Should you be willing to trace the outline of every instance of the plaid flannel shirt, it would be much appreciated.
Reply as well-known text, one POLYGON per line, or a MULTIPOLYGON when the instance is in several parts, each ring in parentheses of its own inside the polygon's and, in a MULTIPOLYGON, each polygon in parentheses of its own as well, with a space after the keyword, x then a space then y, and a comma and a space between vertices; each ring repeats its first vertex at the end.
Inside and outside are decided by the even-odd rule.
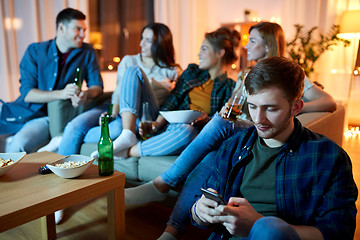
MULTIPOLYGON (((353 239, 356 223, 356 208, 355 203, 358 194, 356 185, 353 179, 351 161, 347 154, 343 149, 327 138, 304 128, 295 117, 295 129, 287 142, 281 149, 277 158, 276 167, 275 193, 277 212, 277 216, 291 224, 313 226, 317 228, 322 232, 324 239, 353 239)), ((205 187, 210 187, 216 190, 228 201, 230 197, 235 196, 242 197, 240 187, 245 167, 251 159, 251 150, 258 136, 254 126, 238 133, 223 143, 217 154, 212 173, 205 187)), ((221 224, 209 239, 226 239, 230 236, 221 224)), ((195 196, 199 197, 200 193, 195 196)))
MULTIPOLYGON (((199 69, 198 65, 194 64, 189 64, 188 68, 184 71, 177 81, 176 85, 171 94, 165 101, 162 107, 162 111, 181 110, 186 110, 190 109, 190 104, 189 91, 195 87, 199 86, 203 84, 209 80, 210 76, 207 70, 203 70, 199 69)), ((227 101, 231 96, 235 83, 232 79, 225 77, 223 75, 214 79, 213 88, 211 93, 210 110, 210 114, 211 116, 221 109, 221 108, 227 101)))

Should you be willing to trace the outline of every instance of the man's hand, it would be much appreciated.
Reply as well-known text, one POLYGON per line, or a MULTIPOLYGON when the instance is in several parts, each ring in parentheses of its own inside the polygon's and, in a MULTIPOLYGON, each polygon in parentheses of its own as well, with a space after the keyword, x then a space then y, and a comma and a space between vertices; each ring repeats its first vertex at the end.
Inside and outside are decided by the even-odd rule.
POLYGON ((70 83, 66 85, 64 89, 60 90, 61 92, 61 99, 65 99, 64 100, 68 99, 72 99, 73 96, 79 95, 80 91, 79 87, 72 83, 70 83))
POLYGON ((84 104, 87 98, 87 96, 86 92, 81 92, 77 95, 73 95, 71 98, 72 104, 75 108, 79 106, 80 105, 84 104))
MULTIPOLYGON (((219 205, 216 201, 206 198, 203 194, 202 197, 198 200, 196 204, 195 209, 193 209, 193 217, 196 222, 200 225, 204 226, 209 224, 222 223, 216 218, 223 215, 223 214, 225 214, 216 209, 219 205), (201 222, 197 221, 196 217, 201 221, 201 222)), ((210 188, 207 190, 209 190, 216 193, 216 191, 210 188)), ((223 206, 225 205, 220 205, 223 206)))
POLYGON ((264 217, 256 211, 245 198, 231 197, 227 206, 221 205, 215 208, 215 210, 222 214, 215 217, 215 222, 219 222, 223 224, 229 232, 230 234, 243 237, 247 237, 253 225, 258 219, 264 217))

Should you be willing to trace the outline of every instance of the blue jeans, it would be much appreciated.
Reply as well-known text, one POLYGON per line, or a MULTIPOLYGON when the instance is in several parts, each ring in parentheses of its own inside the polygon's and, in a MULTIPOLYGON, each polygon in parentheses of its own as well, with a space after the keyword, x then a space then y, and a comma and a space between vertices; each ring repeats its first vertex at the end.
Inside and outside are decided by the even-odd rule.
POLYGON ((199 191, 210 175, 217 150, 224 141, 242 129, 231 122, 222 118, 217 114, 215 114, 209 123, 205 125, 205 126, 199 134, 181 154, 170 168, 160 175, 163 180, 172 187, 175 187, 186 180, 179 197, 174 207, 169 220, 167 224, 173 226, 179 231, 183 232, 190 221, 190 210, 193 204, 194 193, 199 191))
POLYGON ((159 112, 160 107, 157 99, 150 83, 146 76, 143 72, 140 67, 133 66, 126 69, 123 78, 121 82, 120 95, 120 113, 125 112, 130 112, 135 115, 141 118, 142 114, 142 106, 144 102, 149 102, 149 111, 152 118, 154 121, 157 117, 159 112))
MULTIPOLYGON (((125 73, 121 83, 120 102, 120 113, 125 112, 130 112, 137 116, 139 121, 142 115, 142 106, 143 102, 149 102, 150 113, 152 120, 156 120, 159 113, 159 105, 151 85, 146 76, 139 67, 129 67, 125 73)), ((173 155, 180 154, 193 139, 197 134, 196 128, 188 124, 170 124, 164 132, 158 134, 147 140, 138 143, 138 152, 140 156, 150 156, 173 155)))
POLYGON ((1 131, 1 134, 15 134, 12 140, 6 148, 6 152, 21 152, 26 151, 24 152, 30 153, 36 151, 40 147, 48 142, 50 138, 49 125, 49 121, 48 117, 42 117, 36 118, 31 120, 24 124, 5 124, 1 123, 1 130, 6 129, 6 131, 1 131))
POLYGON ((193 198, 194 200, 194 191, 197 192, 203 185, 206 180, 210 175, 212 167, 217 151, 212 151, 202 160, 188 176, 184 185, 181 190, 181 192, 174 207, 171 215, 167 224, 174 227, 179 231, 184 232, 186 227, 190 222, 190 209, 194 203, 193 198))
MULTIPOLYGON (((67 155, 76 154, 80 153, 80 148, 85 136, 91 128, 96 127, 99 123, 99 118, 101 114, 107 110, 109 103, 110 102, 106 102, 81 114, 77 116, 67 124, 65 128, 63 133, 61 142, 58 149, 58 153, 63 155, 67 155)), ((99 136, 95 142, 99 141, 99 136)), ((97 135, 100 136, 100 134, 97 135)))
MULTIPOLYGON (((149 102, 150 112, 154 120, 156 117, 159 109, 155 95, 149 82, 139 67, 129 67, 125 72, 121 82, 120 105, 120 113, 126 111, 134 114, 141 117, 142 113, 142 103, 146 101, 149 102)), ((101 129, 99 125, 99 118, 101 114, 106 111, 108 107, 108 103, 94 108, 78 116, 69 123, 67 125, 63 134, 63 138, 59 147, 58 153, 65 155, 79 153, 82 142, 89 143, 95 143, 99 141, 101 133, 101 129)), ((117 138, 122 132, 122 120, 119 115, 115 120, 111 121, 109 125, 110 138, 113 140, 117 138)), ((138 116, 137 123, 139 123, 139 118, 138 116)))
POLYGON ((300 240, 299 236, 293 228, 287 223, 283 220, 279 218, 275 217, 264 217, 259 219, 254 223, 254 224, 249 234, 248 239, 251 240, 255 240, 259 239, 266 240, 270 240, 274 239, 279 240, 300 240))
POLYGON ((222 142, 234 134, 236 130, 233 126, 233 123, 220 117, 218 114, 215 114, 212 119, 208 122, 198 135, 179 156, 169 169, 164 172, 160 175, 163 180, 170 186, 175 187, 179 184, 184 182, 187 177, 191 172, 203 159, 208 153, 214 150, 218 149, 222 142))
POLYGON ((138 145, 138 152, 140 156, 158 156, 177 155, 181 153, 191 142, 197 135, 198 132, 196 128, 191 125, 187 124, 169 124, 164 132, 154 136, 149 139, 144 141, 138 142, 137 147, 138 145))

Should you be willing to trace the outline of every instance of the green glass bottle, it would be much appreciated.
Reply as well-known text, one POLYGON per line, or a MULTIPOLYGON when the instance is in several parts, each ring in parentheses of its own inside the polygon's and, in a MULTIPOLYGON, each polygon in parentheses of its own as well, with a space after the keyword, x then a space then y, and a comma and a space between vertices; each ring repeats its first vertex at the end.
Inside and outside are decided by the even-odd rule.
POLYGON ((78 67, 77 66, 74 80, 74 84, 76 84, 81 90, 82 84, 81 73, 81 69, 82 68, 78 67))
POLYGON ((113 105, 111 102, 108 107, 108 110, 105 116, 108 117, 109 122, 111 122, 113 119, 112 115, 111 117, 113 109, 113 105))
POLYGON ((106 117, 101 117, 101 135, 100 139, 98 143, 98 154, 99 152, 98 161, 98 167, 99 175, 102 176, 109 176, 113 174, 114 170, 113 146, 112 140, 110 138, 109 131, 108 118, 106 117))

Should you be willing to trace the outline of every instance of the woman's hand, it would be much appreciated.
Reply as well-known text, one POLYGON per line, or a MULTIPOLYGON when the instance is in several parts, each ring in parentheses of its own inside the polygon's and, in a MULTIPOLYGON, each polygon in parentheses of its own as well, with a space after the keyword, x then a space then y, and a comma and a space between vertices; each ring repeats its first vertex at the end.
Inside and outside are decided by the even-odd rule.
POLYGON ((223 119, 227 119, 228 112, 230 108, 230 104, 229 103, 225 103, 225 104, 222 108, 219 113, 220 117, 225 118, 223 119))
POLYGON ((201 128, 205 126, 210 120, 210 118, 207 113, 203 112, 202 111, 202 115, 194 121, 191 124, 191 125, 201 127, 201 128))

